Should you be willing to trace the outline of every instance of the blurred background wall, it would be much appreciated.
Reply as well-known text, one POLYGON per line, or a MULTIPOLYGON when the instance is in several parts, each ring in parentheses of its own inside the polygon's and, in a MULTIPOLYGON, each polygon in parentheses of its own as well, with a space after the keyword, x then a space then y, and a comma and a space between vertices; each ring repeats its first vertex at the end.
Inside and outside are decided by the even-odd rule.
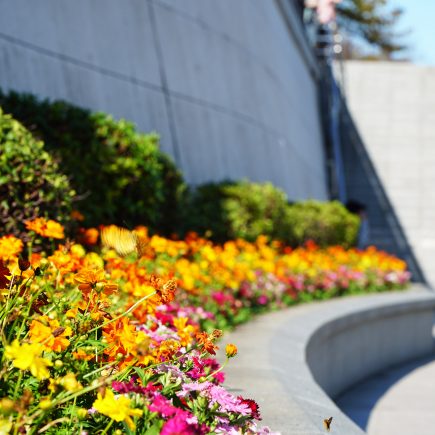
POLYGON ((435 128, 435 68, 415 65, 409 63, 389 62, 345 61, 344 66, 344 88, 348 105, 371 160, 404 230, 410 245, 430 282, 435 283, 435 269, 433 260, 435 256, 435 128))
POLYGON ((52 99, 63 99, 83 107, 109 112, 115 117, 134 121, 142 131, 155 131, 161 134, 162 149, 172 155, 191 184, 230 178, 248 178, 254 181, 270 181, 285 190, 291 199, 315 198, 327 199, 326 171, 317 94, 317 65, 304 37, 298 13, 292 1, 254 0, 46 0, 37 2, 26 0, 0 0, 0 87, 4 90, 26 91, 52 99))

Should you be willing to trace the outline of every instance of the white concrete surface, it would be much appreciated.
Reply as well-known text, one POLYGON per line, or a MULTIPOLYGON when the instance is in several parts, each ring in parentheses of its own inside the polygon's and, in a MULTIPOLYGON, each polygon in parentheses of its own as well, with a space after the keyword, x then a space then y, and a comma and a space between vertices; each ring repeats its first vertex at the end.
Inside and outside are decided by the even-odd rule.
POLYGON ((337 400, 337 405, 369 435, 391 435, 404 434, 433 435, 435 426, 435 356, 428 358, 420 359, 413 362, 389 369, 350 389, 337 400))
POLYGON ((84 107, 107 112, 134 121, 142 131, 156 130, 162 137, 162 148, 176 159, 189 182, 193 184, 228 178, 246 178, 256 181, 270 181, 285 190, 291 199, 314 198, 327 199, 326 177, 321 129, 317 103, 316 66, 304 41, 300 24, 288 0, 267 1, 261 0, 73 0, 0 0, 0 86, 5 90, 27 91, 51 99, 63 99, 84 107))
POLYGON ((435 427, 435 363, 433 362, 416 369, 402 379, 389 390, 381 399, 377 404, 370 416, 367 432, 370 435, 394 435, 400 433, 406 434, 433 435, 435 427))
POLYGON ((433 260, 435 253, 435 189, 435 67, 416 66, 408 63, 348 61, 344 63, 344 80, 347 102, 367 149, 416 256, 430 283, 435 286, 435 264, 433 260))
POLYGON ((432 292, 418 291, 361 296, 304 305, 258 317, 248 324, 241 326, 234 332, 224 336, 222 350, 227 342, 236 343, 239 349, 238 355, 225 370, 227 377, 226 384, 233 392, 258 401, 263 418, 263 423, 285 435, 324 435, 323 419, 333 416, 333 433, 343 435, 361 435, 365 433, 337 407, 330 397, 338 394, 362 379, 397 362, 415 358, 434 351, 432 332, 435 297, 432 292), (411 330, 405 332, 401 324, 411 330), (407 317, 415 321, 408 322, 407 317), (388 323, 394 328, 387 328, 388 323), (419 321, 418 316, 425 320, 419 321))

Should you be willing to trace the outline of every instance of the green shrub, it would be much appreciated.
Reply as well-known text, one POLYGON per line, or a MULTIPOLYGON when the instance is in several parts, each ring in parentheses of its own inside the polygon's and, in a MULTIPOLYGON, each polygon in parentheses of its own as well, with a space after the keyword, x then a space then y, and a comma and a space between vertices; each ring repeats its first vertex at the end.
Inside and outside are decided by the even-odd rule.
POLYGON ((151 229, 167 232, 176 230, 179 202, 185 189, 182 176, 170 159, 159 150, 159 137, 155 134, 142 134, 136 131, 134 125, 124 120, 116 121, 111 117, 103 113, 93 113, 64 102, 39 101, 33 95, 12 93, 5 95, 0 92, 0 104, 30 129, 35 136, 44 140, 47 150, 59 160, 62 169, 68 176, 80 199, 75 207, 84 214, 88 226, 109 223, 131 226, 138 224, 147 224, 151 229))
POLYGON ((356 244, 360 221, 358 217, 349 212, 339 201, 323 202, 313 200, 303 201, 287 206, 286 215, 277 237, 292 246, 296 246, 301 245, 309 240, 314 240, 319 246, 341 245, 348 247, 352 246, 356 244))
POLYGON ((202 234, 210 234, 212 239, 221 242, 229 239, 240 238, 253 241, 260 235, 274 236, 276 232, 276 227, 284 217, 287 201, 286 194, 269 183, 252 183, 247 181, 235 182, 226 181, 219 183, 209 183, 198 187, 192 194, 189 214, 186 218, 188 223, 188 229, 194 230, 202 234))
POLYGON ((347 247, 355 244, 359 227, 359 218, 349 212, 339 201, 325 202, 310 200, 292 204, 288 204, 286 194, 269 183, 254 183, 246 181, 236 182, 226 181, 219 183, 210 183, 199 186, 192 194, 186 217, 187 229, 196 231, 203 235, 208 235, 214 240, 220 242, 236 238, 241 238, 251 241, 255 240, 259 235, 265 235, 273 239, 280 240, 291 246, 299 246, 311 239, 321 246, 326 246, 339 244, 347 247))
POLYGON ((24 221, 38 217, 48 217, 64 223, 68 220, 74 195, 66 176, 61 173, 57 164, 46 151, 42 142, 35 139, 30 132, 11 116, 3 113, 0 107, 0 227, 5 234, 12 234, 25 239, 24 221))

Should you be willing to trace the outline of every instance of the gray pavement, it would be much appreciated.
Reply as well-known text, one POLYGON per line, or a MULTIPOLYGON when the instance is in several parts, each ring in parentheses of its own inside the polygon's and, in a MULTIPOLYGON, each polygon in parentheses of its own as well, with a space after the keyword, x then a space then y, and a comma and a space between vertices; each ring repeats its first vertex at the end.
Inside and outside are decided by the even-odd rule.
MULTIPOLYGON (((335 396, 358 382, 400 361, 426 354, 432 350, 434 345, 430 329, 425 330, 433 324, 434 296, 414 286, 414 291, 351 297, 303 305, 257 317, 250 322, 225 335, 220 345, 219 360, 224 360, 225 343, 235 343, 239 349, 239 355, 225 368, 227 388, 234 394, 254 399, 259 403, 263 419, 261 423, 284 435, 324 435, 323 419, 334 416, 331 433, 338 435, 363 435, 364 431, 332 401, 328 394, 335 396)), ((373 382, 378 391, 374 394, 359 394, 366 402, 365 407, 354 406, 355 410, 365 410, 365 416, 361 413, 360 418, 365 427, 372 424, 368 417, 370 412, 389 388, 419 364, 394 376, 387 374, 387 381, 384 387, 378 382, 373 382)), ((426 407, 425 414, 431 415, 430 408, 432 403, 435 411, 435 400, 429 398, 431 387, 435 395, 435 385, 426 389, 426 398, 416 400, 411 394, 412 409, 416 412, 426 407)), ((417 435, 435 434, 435 425, 430 425, 431 432, 409 429, 392 432, 373 432, 373 434, 388 435, 392 434, 417 435)), ((414 426, 418 427, 420 416, 414 414, 414 426)), ((384 414, 380 419, 387 420, 391 417, 384 414)), ((396 407, 398 415, 404 411, 396 407)), ((406 394, 402 402, 407 403, 406 394)), ((424 389, 417 386, 417 392, 424 389)), ((346 403, 352 404, 349 398, 346 403)))
POLYGON ((338 398, 336 402, 340 409, 370 435, 431 435, 435 434, 435 355, 430 357, 414 361, 382 372, 368 380, 357 385, 338 398))

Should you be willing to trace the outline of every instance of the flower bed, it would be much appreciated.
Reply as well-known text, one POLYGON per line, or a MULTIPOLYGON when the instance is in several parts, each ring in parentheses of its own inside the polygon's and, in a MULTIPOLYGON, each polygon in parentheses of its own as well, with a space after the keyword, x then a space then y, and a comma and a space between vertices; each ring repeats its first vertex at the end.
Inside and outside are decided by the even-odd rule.
MULTIPOLYGON (((190 434, 271 433, 269 429, 258 427, 259 411, 254 400, 231 395, 222 385, 224 378, 221 365, 214 359, 216 344, 222 329, 247 320, 254 313, 302 301, 361 291, 374 291, 401 287, 409 280, 404 262, 372 248, 366 251, 346 250, 336 247, 321 250, 313 244, 293 250, 260 237, 255 243, 238 240, 219 246, 193 235, 178 241, 148 235, 144 227, 132 232, 112 226, 102 229, 103 250, 97 248, 98 230, 82 230, 79 244, 68 240, 47 254, 39 249, 47 240, 63 240, 63 228, 55 222, 41 219, 26 223, 32 240, 27 246, 13 236, 0 237, 1 344, 2 357, 0 393, 0 430, 4 433, 91 433, 190 434)), ((227 345, 225 365, 237 352, 236 345, 227 345)))

